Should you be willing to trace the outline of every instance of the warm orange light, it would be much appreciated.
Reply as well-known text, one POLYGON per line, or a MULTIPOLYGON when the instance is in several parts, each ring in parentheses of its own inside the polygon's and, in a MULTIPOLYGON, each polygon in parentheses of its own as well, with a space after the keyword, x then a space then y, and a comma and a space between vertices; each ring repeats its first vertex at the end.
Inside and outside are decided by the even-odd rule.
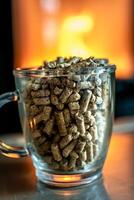
POLYGON ((59 176, 61 175, 57 175, 53 177, 53 180, 56 182, 61 182, 65 183, 66 181, 66 183, 80 181, 81 179, 80 175, 63 175, 59 176))
POLYGON ((36 120, 29 120, 29 125, 32 130, 34 127, 34 122, 32 122, 36 120))
POLYGON ((73 55, 85 57, 93 56, 103 58, 109 58, 110 62, 117 65, 117 78, 130 78, 133 74, 133 65, 131 57, 131 42, 130 38, 131 34, 130 30, 131 10, 131 0, 104 1, 76 0, 72 1, 60 0, 53 0, 49 1, 39 0, 30 0, 26 1, 22 0, 12 0, 13 14, 13 19, 14 53, 15 56, 14 61, 15 67, 26 68, 41 65, 44 59, 54 59, 58 56, 73 56, 73 55))
POLYGON ((70 191, 63 191, 63 194, 61 195, 66 196, 71 196, 72 194, 72 192, 70 191))
POLYGON ((81 191, 77 188, 74 189, 72 190, 73 189, 69 190, 57 190, 55 191, 56 195, 60 196, 64 196, 62 197, 67 196, 74 196, 79 194, 80 192, 81 191))
POLYGON ((91 55, 90 49, 86 44, 84 40, 84 38, 88 32, 89 35, 91 30, 92 31, 94 25, 94 21, 92 17, 89 15, 84 15, 80 14, 82 15, 68 17, 64 20, 62 25, 61 28, 59 38, 59 55, 67 56, 71 56, 75 55, 85 57, 89 57, 87 56, 91 55))
POLYGON ((56 192, 57 195, 64 196, 72 196, 77 194, 77 192, 73 193, 75 192, 73 190, 67 191, 63 191, 65 190, 61 191, 63 190, 56 192))
POLYGON ((83 32, 81 33, 86 32, 88 32, 92 30, 93 28, 94 23, 93 18, 88 14, 89 15, 80 14, 82 15, 74 16, 70 16, 72 17, 68 16, 64 21, 63 26, 63 31, 72 32, 70 33, 75 32, 77 34, 83 32))
POLYGON ((21 157, 17 154, 13 153, 1 153, 7 157, 12 158, 19 158, 21 157))

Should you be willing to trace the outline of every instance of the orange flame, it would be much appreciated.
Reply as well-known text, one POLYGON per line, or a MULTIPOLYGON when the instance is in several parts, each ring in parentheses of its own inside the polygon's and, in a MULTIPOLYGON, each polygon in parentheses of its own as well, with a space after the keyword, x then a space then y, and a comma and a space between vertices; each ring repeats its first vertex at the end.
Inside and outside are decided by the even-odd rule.
POLYGON ((69 175, 63 175, 59 176, 61 175, 55 175, 57 176, 53 176, 53 180, 56 182, 61 182, 66 183, 64 182, 68 183, 71 182, 80 181, 81 180, 81 176, 79 175, 71 175, 73 176, 69 175))

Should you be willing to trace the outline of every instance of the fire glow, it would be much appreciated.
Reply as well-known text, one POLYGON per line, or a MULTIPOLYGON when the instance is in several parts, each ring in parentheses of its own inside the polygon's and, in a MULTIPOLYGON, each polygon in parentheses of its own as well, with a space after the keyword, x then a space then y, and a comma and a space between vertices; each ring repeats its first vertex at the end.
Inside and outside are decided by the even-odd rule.
POLYGON ((87 0, 79 1, 81 0, 76 1, 56 0, 30 0, 26 1, 22 0, 14 0, 12 5, 13 17, 14 57, 14 63, 15 67, 23 68, 27 67, 40 66, 44 59, 54 59, 58 56, 80 56, 85 57, 94 56, 100 58, 109 58, 111 63, 117 64, 117 78, 130 78, 132 75, 132 66, 130 41, 130 28, 129 30, 130 22, 130 0, 118 0, 114 2, 104 0, 96 2, 87 0))
POLYGON ((72 183, 70 182, 80 181, 81 180, 81 176, 79 175, 65 175, 59 176, 61 175, 57 176, 59 175, 54 175, 53 178, 54 181, 57 182, 66 183, 64 182, 69 183, 69 182, 72 183))

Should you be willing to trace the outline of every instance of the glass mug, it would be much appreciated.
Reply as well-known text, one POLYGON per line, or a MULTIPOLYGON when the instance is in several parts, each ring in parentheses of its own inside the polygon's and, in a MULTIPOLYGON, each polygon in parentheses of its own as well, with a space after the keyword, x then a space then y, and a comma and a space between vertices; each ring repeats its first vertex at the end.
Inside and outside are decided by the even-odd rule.
POLYGON ((10 146, 1 141, 0 142, 0 153, 9 157, 17 158, 30 155, 36 170, 36 175, 40 181, 54 186, 65 187, 75 186, 89 183, 101 176, 102 170, 108 149, 112 131, 113 118, 114 112, 115 77, 115 66, 113 65, 109 67, 104 66, 96 67, 91 67, 84 71, 72 72, 65 74, 62 72, 50 72, 40 69, 17 69, 13 72, 15 77, 16 91, 0 95, 0 107, 9 102, 14 101, 18 101, 20 119, 25 140, 25 147, 16 147, 10 146))

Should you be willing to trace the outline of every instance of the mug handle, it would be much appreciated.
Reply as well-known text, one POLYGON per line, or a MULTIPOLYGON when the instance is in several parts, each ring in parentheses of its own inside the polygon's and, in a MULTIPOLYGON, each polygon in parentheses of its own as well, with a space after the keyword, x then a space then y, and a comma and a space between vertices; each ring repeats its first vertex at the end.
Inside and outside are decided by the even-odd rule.
MULTIPOLYGON (((11 158, 18 158, 28 156, 28 152, 25 148, 20 146, 16 147, 14 146, 10 146, 6 144, 1 140, 0 141, 0 152, 1 154, 11 158)), ((0 96, 0 108, 7 103, 14 101, 18 101, 19 99, 19 92, 17 91, 13 91, 15 92, 11 92, 5 93, 1 95, 0 96)))

